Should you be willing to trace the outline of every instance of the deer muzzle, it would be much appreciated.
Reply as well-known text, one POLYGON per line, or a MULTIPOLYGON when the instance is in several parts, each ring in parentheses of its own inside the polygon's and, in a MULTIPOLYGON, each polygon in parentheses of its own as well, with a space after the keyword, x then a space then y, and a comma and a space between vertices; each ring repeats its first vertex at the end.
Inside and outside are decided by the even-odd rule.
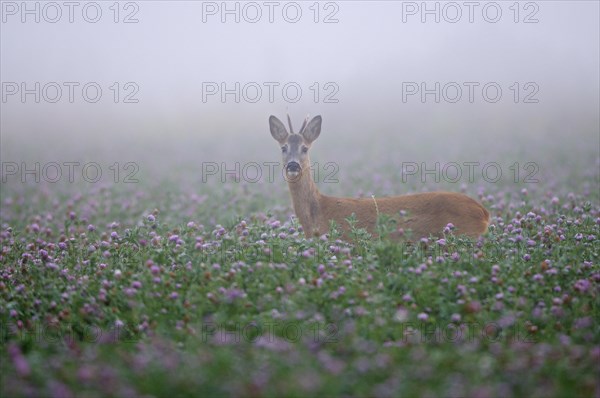
POLYGON ((293 177, 298 175, 301 171, 301 167, 299 163, 293 161, 286 164, 286 174, 293 177))

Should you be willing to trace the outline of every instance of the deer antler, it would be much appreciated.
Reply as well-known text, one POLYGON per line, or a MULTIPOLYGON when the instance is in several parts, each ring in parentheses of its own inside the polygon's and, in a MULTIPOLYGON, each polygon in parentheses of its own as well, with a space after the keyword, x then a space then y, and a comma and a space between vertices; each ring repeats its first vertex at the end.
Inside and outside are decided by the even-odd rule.
POLYGON ((291 119, 289 115, 289 114, 288 112, 287 117, 289 128, 290 131, 289 132, 290 134, 294 134, 292 126, 291 119))
POLYGON ((308 123, 310 115, 308 113, 300 129, 299 134, 302 134, 308 123))

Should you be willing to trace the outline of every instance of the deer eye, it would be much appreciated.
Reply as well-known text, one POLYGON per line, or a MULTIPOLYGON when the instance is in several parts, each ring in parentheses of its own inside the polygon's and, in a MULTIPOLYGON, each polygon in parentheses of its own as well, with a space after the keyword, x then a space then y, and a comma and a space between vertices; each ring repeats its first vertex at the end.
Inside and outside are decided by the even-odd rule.
POLYGON ((287 146, 282 146, 281 149, 282 149, 282 153, 286 153, 287 151, 287 146))
POLYGON ((308 147, 304 146, 302 148, 302 153, 307 153, 308 151, 308 147))

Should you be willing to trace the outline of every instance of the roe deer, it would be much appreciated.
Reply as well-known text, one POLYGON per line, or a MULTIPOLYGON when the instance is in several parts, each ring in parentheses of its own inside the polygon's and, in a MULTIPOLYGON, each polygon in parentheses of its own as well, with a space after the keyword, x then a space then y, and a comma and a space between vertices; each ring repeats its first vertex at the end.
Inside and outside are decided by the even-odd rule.
POLYGON ((291 121, 288 114, 289 134, 283 123, 274 116, 270 116, 269 121, 271 134, 281 147, 285 172, 295 212, 303 228, 306 237, 325 234, 329 229, 331 219, 345 232, 348 232, 350 226, 346 219, 354 213, 357 228, 364 228, 370 233, 374 235, 378 214, 388 214, 396 219, 398 228, 412 231, 411 240, 432 235, 439 236, 448 223, 452 223, 456 229, 456 233, 476 237, 484 233, 488 228, 489 213, 481 204, 464 194, 447 192, 438 192, 411 194, 391 197, 354 199, 332 197, 321 194, 311 176, 308 152, 312 144, 320 135, 322 120, 321 116, 316 116, 309 122, 308 116, 297 134, 293 132, 291 121), (401 211, 406 211, 406 217, 398 217, 401 211))

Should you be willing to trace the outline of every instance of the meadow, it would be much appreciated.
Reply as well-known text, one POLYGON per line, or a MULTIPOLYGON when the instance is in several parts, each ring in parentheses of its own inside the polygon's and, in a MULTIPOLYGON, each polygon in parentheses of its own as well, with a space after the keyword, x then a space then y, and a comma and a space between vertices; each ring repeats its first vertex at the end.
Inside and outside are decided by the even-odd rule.
MULTIPOLYGON (((319 163, 319 187, 328 194, 368 197, 431 190, 463 191, 480 200, 492 214, 489 232, 475 241, 463 238, 449 224, 442 238, 423 239, 413 244, 389 241, 385 235, 396 227, 382 216, 379 239, 357 229, 347 241, 335 231, 318 238, 306 239, 292 214, 287 188, 277 172, 273 181, 237 173, 202 173, 198 159, 140 162, 137 182, 128 183, 105 172, 105 179, 94 183, 83 180, 51 182, 3 175, 0 223, 0 347, 1 395, 9 397, 315 396, 380 397, 417 396, 499 396, 590 397, 599 396, 600 322, 598 299, 600 292, 600 210, 598 186, 600 159, 593 146, 529 140, 521 145, 513 141, 504 147, 492 146, 476 160, 428 143, 431 155, 413 147, 400 154, 377 155, 369 144, 348 153, 323 143, 311 158, 319 163), (455 181, 448 173, 438 182, 402 171, 401 159, 422 159, 424 154, 440 161, 498 161, 504 173, 496 182, 493 174, 455 181), (336 160, 337 177, 325 182, 328 159, 336 160)), ((263 160, 278 161, 278 152, 265 127, 260 143, 271 146, 263 160)), ((177 152, 183 145, 175 140, 162 150, 177 152)))

